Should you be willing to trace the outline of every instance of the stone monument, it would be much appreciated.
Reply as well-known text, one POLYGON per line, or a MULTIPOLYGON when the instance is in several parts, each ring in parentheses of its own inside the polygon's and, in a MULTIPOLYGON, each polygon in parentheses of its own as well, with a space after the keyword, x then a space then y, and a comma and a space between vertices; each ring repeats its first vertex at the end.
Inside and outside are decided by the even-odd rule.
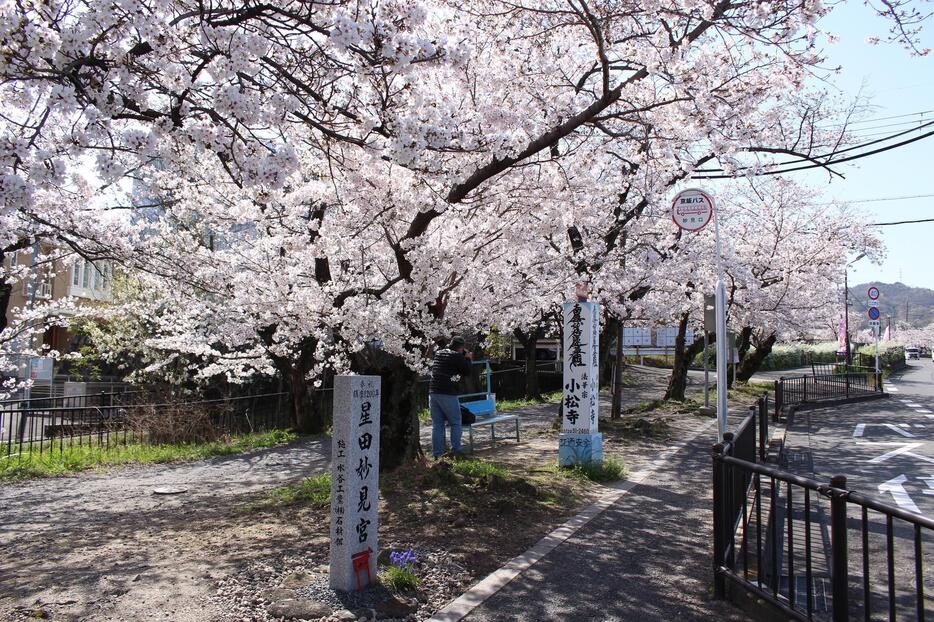
POLYGON ((376 581, 378 546, 378 511, 380 416, 380 376, 336 376, 334 383, 333 406, 330 567, 330 588, 346 591, 359 590, 376 581))

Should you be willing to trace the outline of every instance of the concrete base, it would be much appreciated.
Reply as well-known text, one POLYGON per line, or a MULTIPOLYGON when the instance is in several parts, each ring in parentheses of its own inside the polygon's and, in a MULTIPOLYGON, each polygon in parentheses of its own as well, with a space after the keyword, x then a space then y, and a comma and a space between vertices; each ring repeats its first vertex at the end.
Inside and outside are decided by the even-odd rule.
POLYGON ((559 437, 559 466, 569 466, 603 461, 602 434, 567 434, 561 433, 559 437))

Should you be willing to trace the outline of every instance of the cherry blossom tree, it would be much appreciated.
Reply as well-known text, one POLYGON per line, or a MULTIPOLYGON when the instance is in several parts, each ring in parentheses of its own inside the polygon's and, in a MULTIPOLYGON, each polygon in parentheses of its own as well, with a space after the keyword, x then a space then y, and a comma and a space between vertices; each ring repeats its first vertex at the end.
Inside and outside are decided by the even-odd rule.
POLYGON ((431 339, 456 327, 489 325, 493 312, 536 317, 524 304, 530 300, 554 300, 572 280, 589 279, 613 318, 647 290, 634 285, 652 276, 617 278, 640 260, 659 262, 666 248, 654 248, 652 213, 663 209, 671 189, 703 165, 755 173, 780 154, 809 159, 847 138, 820 128, 839 108, 805 88, 807 75, 819 66, 817 21, 828 9, 815 0, 735 1, 587 2, 583 0, 436 2, 369 1, 244 3, 139 0, 123 2, 56 2, 8 7, 0 15, 2 37, 0 142, 0 224, 16 223, 16 232, 2 246, 65 231, 73 252, 117 256, 160 304, 159 335, 150 344, 200 359, 199 373, 241 378, 278 372, 290 381, 297 425, 320 430, 324 419, 310 412, 305 381, 350 368, 381 371, 389 398, 386 452, 407 457, 417 450, 414 381, 431 339), (128 180, 141 180, 146 191, 135 200, 101 205, 93 197, 125 186, 128 180), (103 217, 114 209, 137 214, 121 220, 103 217))

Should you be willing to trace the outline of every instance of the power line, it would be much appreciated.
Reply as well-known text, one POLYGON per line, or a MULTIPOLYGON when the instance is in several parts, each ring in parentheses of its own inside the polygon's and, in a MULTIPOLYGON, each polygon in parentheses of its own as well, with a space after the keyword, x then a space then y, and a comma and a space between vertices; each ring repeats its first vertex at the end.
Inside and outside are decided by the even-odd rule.
MULTIPOLYGON (((844 158, 830 159, 826 161, 780 169, 776 169, 754 173, 753 176, 773 175, 817 168, 826 168, 832 165, 838 164, 859 159, 887 151, 910 144, 934 135, 934 130, 901 142, 844 158)), ((745 172, 733 174, 691 176, 692 179, 727 179, 745 176, 745 172)), ((842 153, 880 142, 885 142, 901 134, 896 134, 889 138, 874 141, 835 152, 842 153)), ((794 164, 798 162, 783 162, 771 166, 779 167, 794 164)), ((701 170, 697 172, 716 172, 724 170, 722 168, 701 170)), ((821 157, 833 158, 833 153, 826 156, 820 156, 811 160, 821 157)))
MULTIPOLYGON (((852 125, 869 123, 873 123, 881 121, 904 118, 913 116, 917 116, 934 113, 934 109, 926 110, 910 113, 881 117, 852 121, 847 122, 847 125, 852 125)), ((844 124, 840 124, 829 126, 830 127, 843 127, 844 124)))
MULTIPOLYGON (((882 197, 858 200, 850 200, 842 199, 838 202, 849 204, 854 203, 865 203, 891 201, 924 198, 930 198, 934 197, 934 194, 922 194, 918 195, 912 195, 888 197, 882 197)), ((809 204, 814 206, 831 205, 835 202, 822 202, 820 203, 815 203, 809 204)))
MULTIPOLYGON (((797 164, 801 163, 802 161, 828 159, 827 164, 832 162, 830 159, 840 154, 864 148, 873 145, 887 142, 892 139, 897 138, 934 125, 934 119, 917 127, 892 134, 886 137, 858 144, 842 149, 836 150, 828 154, 810 157, 806 160, 798 156, 799 160, 788 161, 773 164, 769 166, 776 167, 797 164)), ((702 173, 721 172, 724 170, 721 166, 717 168, 710 168, 696 169, 694 173, 702 173)), ((826 166, 823 164, 817 164, 817 166, 826 166)))
POLYGON ((868 226, 887 226, 908 224, 925 223, 930 222, 934 222, 934 219, 921 219, 917 220, 897 221, 892 222, 876 223, 869 223, 868 226))

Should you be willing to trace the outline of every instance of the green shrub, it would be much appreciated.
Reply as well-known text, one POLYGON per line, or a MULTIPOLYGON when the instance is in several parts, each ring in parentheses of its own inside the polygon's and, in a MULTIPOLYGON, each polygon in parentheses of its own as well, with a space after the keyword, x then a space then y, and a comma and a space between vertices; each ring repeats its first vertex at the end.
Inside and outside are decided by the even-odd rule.
POLYGON ((586 480, 597 482, 611 482, 623 479, 627 471, 624 463, 612 457, 605 457, 602 462, 595 462, 584 464, 580 464, 569 467, 560 468, 561 473, 567 476, 575 479, 586 480))
POLYGON ((467 477, 476 478, 488 477, 494 475, 505 479, 508 475, 507 470, 503 467, 481 460, 459 460, 452 463, 452 470, 456 473, 467 477))
POLYGON ((320 508, 326 507, 330 503, 331 485, 331 474, 322 474, 304 479, 298 482, 275 488, 267 492, 265 500, 255 504, 254 508, 285 507, 299 505, 320 508))
POLYGON ((418 587, 420 581, 413 571, 408 568, 399 567, 394 565, 390 565, 382 570, 379 576, 381 581, 390 591, 397 592, 406 592, 414 590, 418 587))
MULTIPOLYGON (((905 365, 905 354, 903 345, 890 343, 880 343, 879 351, 880 353, 880 368, 889 370, 901 368, 905 365)), ((874 361, 875 353, 875 344, 859 347, 858 352, 865 357, 867 357, 874 361)))

